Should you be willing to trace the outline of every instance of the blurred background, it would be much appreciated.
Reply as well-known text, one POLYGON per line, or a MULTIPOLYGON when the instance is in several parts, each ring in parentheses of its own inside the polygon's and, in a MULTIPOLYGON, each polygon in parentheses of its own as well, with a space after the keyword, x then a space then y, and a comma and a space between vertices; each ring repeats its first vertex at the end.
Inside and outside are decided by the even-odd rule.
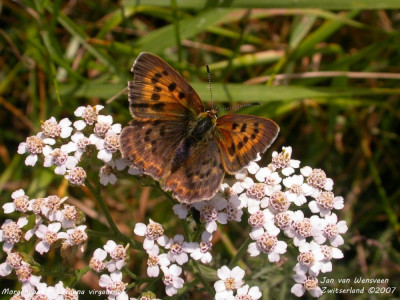
MULTIPOLYGON (((348 1, 205 1, 164 0, 90 1, 5 1, 0 3, 0 188, 2 204, 9 201, 11 193, 22 187, 31 198, 54 194, 70 196, 70 201, 86 213, 88 227, 107 230, 104 220, 87 190, 70 187, 63 178, 38 165, 34 168, 23 165, 25 157, 16 153, 19 143, 40 130, 40 122, 54 116, 58 120, 67 117, 74 121, 73 111, 79 106, 101 104, 105 106, 102 113, 113 115, 114 121, 126 125, 130 118, 125 87, 131 78, 130 69, 137 55, 143 51, 151 52, 163 58, 184 76, 202 98, 206 107, 210 107, 210 96, 205 64, 211 69, 213 99, 220 108, 249 102, 261 104, 236 111, 271 118, 282 128, 279 137, 264 157, 267 162, 273 150, 279 150, 283 146, 292 146, 294 158, 311 167, 324 169, 328 176, 334 180, 334 193, 345 198, 345 207, 338 215, 350 225, 343 248, 345 258, 334 262, 334 271, 326 276, 334 279, 359 277, 389 279, 387 286, 400 288, 399 208, 400 204, 400 119, 400 2, 396 0, 372 1, 368 0, 348 1)), ((132 179, 125 176, 116 186, 103 188, 103 194, 121 231, 130 235, 134 223, 153 218, 173 230, 178 224, 167 215, 171 213, 171 202, 157 189, 148 186, 146 179, 132 179)), ((291 298, 292 273, 273 268, 264 260, 265 270, 256 276, 263 281, 264 299, 291 298)), ((214 254, 229 261, 230 247, 239 248, 242 240, 239 227, 230 235, 230 242, 224 240, 214 254)), ((363 295, 339 294, 325 295, 322 299, 393 299, 400 294, 390 294, 363 295)), ((88 273, 76 288, 95 288, 97 283, 94 274, 88 273)), ((89 261, 90 253, 85 253, 71 262, 71 269, 81 269, 89 261)), ((55 255, 42 262, 51 269, 61 264, 55 255)), ((145 262, 139 261, 130 266, 138 273, 145 272, 145 262)), ((18 287, 14 280, 3 280, 0 286, 18 287)), ((184 299, 207 299, 200 292, 184 299)), ((88 242, 99 246, 105 241, 95 237, 88 242)), ((347 287, 337 282, 329 287, 347 287)), ((0 253, 1 263, 6 258, 0 253)))

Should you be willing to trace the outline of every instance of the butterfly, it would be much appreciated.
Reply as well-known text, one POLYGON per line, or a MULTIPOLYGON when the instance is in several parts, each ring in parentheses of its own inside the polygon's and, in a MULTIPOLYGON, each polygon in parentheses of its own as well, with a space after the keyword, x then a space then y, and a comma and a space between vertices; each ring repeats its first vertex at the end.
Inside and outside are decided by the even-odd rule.
POLYGON ((152 54, 143 52, 137 58, 131 70, 134 76, 134 80, 128 82, 128 88, 129 108, 133 119, 128 126, 124 127, 120 135, 120 147, 122 156, 132 166, 138 168, 145 174, 149 175, 160 182, 162 189, 166 191, 172 191, 172 195, 180 202, 189 203, 211 199, 217 192, 223 180, 225 173, 233 174, 241 170, 257 157, 257 153, 263 153, 273 142, 279 133, 279 127, 273 120, 250 115, 228 114, 218 118, 216 109, 206 111, 201 100, 193 88, 168 64, 160 58, 152 54))

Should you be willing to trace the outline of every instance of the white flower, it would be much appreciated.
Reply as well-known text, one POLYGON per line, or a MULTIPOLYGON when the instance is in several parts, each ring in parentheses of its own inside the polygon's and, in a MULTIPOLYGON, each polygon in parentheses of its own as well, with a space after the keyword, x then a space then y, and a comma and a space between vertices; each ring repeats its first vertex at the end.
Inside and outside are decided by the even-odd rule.
POLYGON ((106 290, 108 295, 108 299, 124 300, 128 300, 129 298, 126 292, 125 293, 125 289, 127 285, 126 283, 122 282, 122 274, 120 271, 117 271, 113 272, 109 275, 105 274, 101 275, 99 282, 99 286, 106 288, 106 290))
POLYGON ((171 250, 167 253, 169 261, 179 263, 177 264, 182 265, 188 261, 188 257, 187 253, 191 253, 191 247, 190 243, 184 242, 184 238, 183 235, 178 234, 173 237, 174 238, 169 240, 165 246, 165 249, 171 250))
POLYGON ((200 218, 206 222, 205 227, 207 231, 211 233, 217 230, 217 222, 221 224, 227 224, 227 214, 223 211, 227 205, 227 201, 223 198, 217 194, 214 198, 208 201, 197 202, 192 205, 200 212, 200 218))
POLYGON ((308 185, 304 184, 304 177, 301 175, 293 175, 293 176, 285 178, 283 181, 284 186, 289 189, 285 192, 289 200, 289 201, 294 203, 298 206, 300 206, 307 202, 305 195, 308 195, 310 192, 310 188, 308 185))
POLYGON ((35 233, 37 237, 41 239, 41 241, 35 246, 35 250, 41 254, 48 252, 52 244, 56 243, 59 239, 63 239, 68 237, 67 233, 63 232, 58 232, 61 228, 61 223, 57 222, 53 223, 52 223, 47 226, 43 225, 44 224, 39 225, 38 229, 35 233))
POLYGON ((14 222, 14 221, 10 219, 6 219, 2 226, 1 225, 0 236, 0 242, 4 242, 3 247, 3 251, 7 253, 11 251, 15 244, 17 244, 21 239, 23 234, 21 228, 25 226, 28 222, 27 218, 23 217, 20 217, 17 222, 14 222))
POLYGON ((75 206, 70 205, 66 204, 62 210, 56 212, 56 220, 62 223, 62 228, 72 228, 75 226, 75 222, 77 222, 80 216, 75 206))
POLYGON ((143 243, 143 247, 146 251, 147 250, 151 249, 154 245, 155 240, 159 245, 164 246, 168 240, 168 239, 164 234, 164 230, 161 224, 155 222, 150 219, 149 221, 149 225, 146 226, 146 225, 142 223, 138 223, 135 225, 134 232, 137 235, 141 236, 145 236, 145 239, 143 243))
POLYGON ((36 290, 35 287, 40 284, 41 277, 39 276, 32 275, 33 269, 28 263, 24 262, 23 261, 20 267, 16 272, 17 278, 18 276, 18 281, 22 283, 21 294, 25 299, 30 299, 36 294, 36 290))
POLYGON ((167 254, 163 253, 164 254, 159 254, 159 248, 156 244, 150 249, 146 251, 149 255, 147 262, 148 267, 147 268, 147 275, 150 277, 158 277, 160 269, 160 267, 165 267, 169 265, 170 264, 170 260, 168 258, 167 254))
POLYGON ((25 193, 23 189, 19 189, 19 190, 13 192, 11 196, 13 200, 13 202, 6 203, 2 206, 5 214, 7 214, 11 213, 15 211, 26 212, 30 210, 31 210, 29 201, 29 197, 25 195, 25 193))
POLYGON ((249 284, 248 286, 247 284, 237 289, 237 294, 235 299, 240 300, 256 300, 261 298, 262 296, 262 294, 258 286, 256 286, 249 288, 249 284))
POLYGON ((74 157, 79 161, 86 150, 87 147, 92 144, 92 141, 81 132, 77 132, 71 136, 71 142, 69 143, 73 143, 75 146, 73 147, 77 149, 74 154, 74 157))
POLYGON ((238 181, 234 183, 234 184, 232 187, 233 191, 237 194, 239 194, 243 192, 244 190, 249 188, 255 182, 249 177, 247 177, 247 173, 244 169, 244 171, 241 171, 235 174, 235 177, 238 181))
POLYGON ((204 231, 202 235, 202 242, 200 242, 200 244, 196 243, 192 243, 193 247, 193 249, 190 255, 193 259, 198 260, 199 260, 204 264, 211 262, 212 258, 210 251, 212 248, 211 238, 212 240, 212 234, 207 231, 204 231))
POLYGON ((175 214, 176 215, 177 215, 179 219, 184 219, 186 218, 191 207, 191 205, 190 204, 182 203, 178 203, 180 204, 176 204, 173 206, 173 210, 175 214))
POLYGON ((282 147, 282 152, 278 153, 279 152, 274 151, 272 155, 272 165, 277 169, 282 169, 281 171, 283 175, 288 176, 289 176, 295 172, 294 168, 298 168, 300 163, 300 161, 291 159, 292 151, 292 147, 288 146, 290 147, 282 147))
POLYGON ((107 252, 104 250, 100 248, 97 248, 94 252, 92 257, 89 263, 89 267, 93 270, 99 273, 100 272, 105 269, 106 266, 104 262, 102 262, 106 259, 107 255, 107 252))
POLYGON ((287 247, 286 243, 277 239, 277 234, 279 233, 274 232, 264 231, 263 228, 259 228, 253 231, 251 235, 252 240, 253 238, 257 242, 250 243, 248 247, 248 253, 252 256, 258 256, 261 252, 266 253, 270 262, 278 262, 280 259, 280 255, 286 252, 287 247))
POLYGON ((299 247, 305 243, 306 243, 306 238, 313 236, 314 237, 320 235, 320 224, 319 220, 315 219, 316 215, 310 218, 305 218, 303 211, 297 210, 292 215, 292 224, 290 230, 285 231, 285 233, 288 237, 293 238, 293 242, 295 246, 299 247))
POLYGON ((243 214, 243 211, 241 207, 241 202, 236 194, 234 194, 229 197, 228 202, 226 207, 227 221, 230 222, 232 221, 239 222, 241 221, 241 218, 243 214))
POLYGON ((103 247, 106 252, 109 253, 112 259, 108 262, 107 261, 106 266, 109 272, 113 272, 116 270, 121 270, 123 266, 127 265, 126 264, 126 260, 127 256, 126 253, 126 248, 125 248, 121 245, 117 245, 114 241, 110 240, 109 240, 103 247))
POLYGON ((53 140, 55 144, 55 138, 66 138, 70 136, 72 131, 71 122, 68 118, 66 118, 62 119, 58 124, 54 117, 51 117, 51 118, 43 122, 42 123, 41 127, 43 135, 47 138, 52 139, 54 139, 53 140))
POLYGON ((314 215, 310 218, 318 227, 322 229, 319 234, 314 236, 314 240, 319 244, 324 243, 328 238, 332 246, 337 247, 344 243, 344 238, 339 234, 344 234, 348 229, 346 222, 343 220, 338 222, 337 214, 332 213, 331 215, 327 215, 323 220, 314 215))
MULTIPOLYGON (((86 233, 86 230, 87 226, 85 225, 81 225, 74 228, 68 229, 66 233, 67 233, 67 237, 63 243, 63 246, 74 246, 81 245, 86 242, 88 237, 86 233)), ((83 245, 80 250, 83 252, 83 245)))
POLYGON ((320 169, 312 169, 311 167, 307 166, 300 169, 301 174, 305 177, 306 177, 306 182, 310 187, 310 195, 315 198, 317 198, 321 192, 321 190, 330 191, 333 189, 333 180, 327 177, 324 171, 320 169))
POLYGON ((88 125, 92 125, 97 121, 98 117, 98 112, 105 107, 101 105, 96 105, 92 107, 88 105, 89 106, 81 106, 76 109, 74 113, 76 117, 81 117, 85 120, 79 120, 75 122, 74 121, 74 126, 77 130, 81 130, 85 128, 87 124, 88 125))
POLYGON ((231 296, 233 291, 239 288, 243 285, 243 278, 245 274, 244 270, 237 266, 231 270, 226 266, 224 266, 217 270, 218 277, 221 279, 214 283, 214 287, 216 292, 215 299, 226 299, 231 296))
POLYGON ((295 274, 293 277, 296 282, 296 284, 291 288, 291 292, 298 297, 299 297, 303 296, 306 291, 308 290, 312 297, 319 297, 322 295, 322 291, 320 287, 318 285, 318 279, 314 277, 307 277, 306 275, 302 274, 295 274))
POLYGON ((327 272, 331 272, 332 270, 332 264, 331 260, 334 258, 335 259, 340 259, 344 257, 343 253, 340 249, 330 246, 325 245, 321 245, 321 250, 324 256, 324 258, 321 262, 321 272, 325 273, 327 272))
POLYGON ((54 139, 51 139, 44 137, 43 133, 39 132, 36 136, 31 136, 26 139, 26 141, 19 144, 18 151, 19 154, 30 153, 25 160, 25 165, 30 166, 34 166, 38 159, 38 154, 42 154, 46 157, 53 149, 48 145, 54 145, 55 142, 54 139))
POLYGON ((60 299, 56 288, 52 286, 49 286, 45 283, 44 283, 41 282, 36 285, 37 292, 36 290, 36 297, 39 299, 47 299, 51 300, 56 299, 60 299))
POLYGON ((161 268, 164 275, 163 278, 163 282, 166 288, 166 294, 169 296, 175 295, 177 292, 177 290, 183 287, 184 281, 183 279, 178 276, 182 273, 182 269, 178 266, 174 264, 168 267, 164 266, 161 267, 161 268))
POLYGON ((107 132, 104 139, 99 139, 96 143, 96 147, 99 151, 97 157, 105 162, 109 162, 112 158, 112 155, 119 150, 120 146, 120 144, 119 135, 112 131, 108 132, 107 132))
POLYGON ((63 145, 59 148, 54 149, 49 155, 45 157, 44 163, 44 167, 49 167, 53 165, 56 165, 54 172, 59 175, 64 175, 68 169, 73 169, 77 165, 78 161, 74 156, 69 156, 68 154, 77 150, 76 145, 72 143, 68 143, 70 144, 63 145))
POLYGON ((115 174, 114 174, 116 166, 114 160, 109 160, 104 166, 100 168, 99 176, 100 180, 100 183, 105 186, 109 184, 115 184, 117 180, 117 178, 115 174))
POLYGON ((4 277, 5 276, 9 275, 12 271, 14 269, 19 269, 23 263, 24 263, 22 259, 23 259, 21 254, 17 252, 10 252, 8 253, 7 254, 7 258, 5 262, 1 264, 0 265, 0 276, 4 277))
POLYGON ((330 214, 333 208, 334 209, 339 210, 343 208, 344 206, 344 201, 343 197, 339 196, 340 197, 334 197, 334 194, 330 191, 326 191, 321 193, 320 193, 317 198, 309 203, 309 207, 312 212, 315 213, 319 213, 321 217, 323 217, 330 214))
POLYGON ((310 243, 306 243, 302 245, 299 249, 300 253, 297 259, 299 261, 296 265, 293 270, 298 274, 305 274, 308 272, 312 276, 317 277, 321 269, 322 265, 321 261, 325 258, 322 252, 321 246, 314 242, 310 243))

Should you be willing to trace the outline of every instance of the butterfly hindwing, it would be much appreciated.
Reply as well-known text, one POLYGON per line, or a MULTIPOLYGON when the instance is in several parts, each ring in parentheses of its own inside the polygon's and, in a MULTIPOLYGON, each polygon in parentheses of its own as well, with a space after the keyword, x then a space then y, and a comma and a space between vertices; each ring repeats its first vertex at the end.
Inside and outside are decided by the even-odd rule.
POLYGON ((199 97, 192 87, 170 66, 160 58, 149 53, 144 52, 139 55, 134 64, 131 71, 134 73, 134 81, 128 82, 129 97, 131 114, 138 120, 144 121, 149 120, 173 120, 193 118, 199 113, 204 111, 204 107, 199 97))
POLYGON ((179 168, 170 174, 163 180, 162 185, 163 189, 172 191, 174 197, 178 199, 180 202, 191 203, 198 201, 211 199, 218 190, 223 179, 225 173, 219 153, 217 143, 212 139, 208 140, 205 140, 196 145, 195 149, 189 158, 179 166, 179 168))
POLYGON ((179 121, 147 121, 143 122, 134 120, 129 123, 131 124, 123 129, 120 136, 121 149, 122 157, 126 159, 130 165, 138 168, 144 173, 150 175, 155 179, 161 178, 170 165, 175 148, 184 137, 186 133, 187 123, 179 121))
POLYGON ((230 174, 236 173, 237 172, 246 166, 257 157, 257 153, 262 153, 273 143, 279 132, 279 128, 277 124, 271 120, 265 118, 248 115, 226 115, 217 119, 217 124, 215 132, 215 138, 216 138, 225 170, 230 174))

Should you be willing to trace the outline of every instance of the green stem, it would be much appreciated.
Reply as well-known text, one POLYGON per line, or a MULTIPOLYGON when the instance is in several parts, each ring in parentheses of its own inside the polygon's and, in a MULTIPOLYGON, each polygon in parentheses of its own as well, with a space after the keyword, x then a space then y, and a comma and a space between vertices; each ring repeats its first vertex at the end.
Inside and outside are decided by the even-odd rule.
POLYGON ((202 283, 204 287, 208 292, 211 295, 215 295, 215 291, 214 290, 205 279, 202 275, 199 266, 198 262, 196 260, 192 260, 192 269, 193 269, 196 276, 198 280, 202 283))
POLYGON ((238 261, 241 260, 242 256, 245 254, 249 244, 250 244, 251 240, 252 241, 250 237, 248 237, 244 243, 241 246, 236 253, 229 264, 229 268, 232 268, 237 265, 238 261))

